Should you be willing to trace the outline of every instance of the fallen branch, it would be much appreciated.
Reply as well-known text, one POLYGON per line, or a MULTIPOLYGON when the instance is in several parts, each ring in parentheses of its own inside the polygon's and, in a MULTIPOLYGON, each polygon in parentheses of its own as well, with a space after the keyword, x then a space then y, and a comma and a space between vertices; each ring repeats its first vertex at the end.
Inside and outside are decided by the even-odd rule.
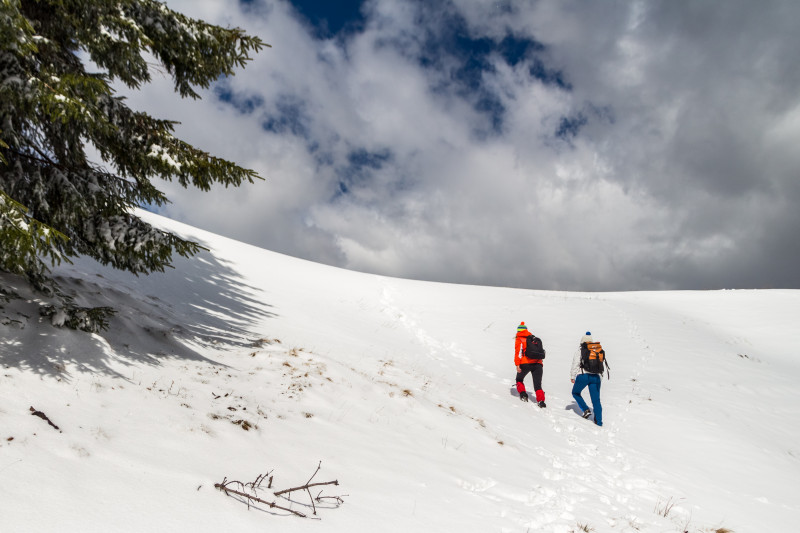
MULTIPOLYGON (((272 489, 273 476, 269 473, 258 475, 254 481, 246 483, 233 480, 229 481, 225 477, 221 483, 216 483, 214 487, 230 496, 235 495, 243 498, 249 507, 256 504, 262 504, 274 509, 278 509, 289 512, 300 517, 307 518, 306 514, 281 505, 274 501, 268 501, 259 496, 259 490, 263 490, 262 485, 264 481, 268 481, 267 489, 272 489)), ((312 483, 314 478, 321 469, 321 461, 316 470, 305 484, 300 486, 273 492, 273 496, 286 498, 289 502, 293 501, 285 495, 304 490, 308 495, 313 514, 317 514, 315 502, 320 503, 327 500, 334 501, 336 507, 344 503, 343 496, 322 496, 321 490, 316 498, 311 495, 310 487, 329 485, 338 485, 338 480, 312 483)))
MULTIPOLYGON (((338 481, 336 480, 328 482, 310 483, 319 471, 321 467, 321 461, 314 473, 304 485, 275 492, 274 495, 279 496, 300 490, 305 490, 309 497, 311 503, 313 514, 316 515, 316 507, 314 503, 315 500, 311 494, 309 487, 327 485, 338 485, 338 481)), ((317 502, 321 501, 319 495, 316 500, 317 502)), ((339 498, 340 502, 341 498, 339 498)))
POLYGON ((275 492, 274 495, 279 496, 288 493, 300 490, 307 490, 311 487, 315 486, 330 485, 339 485, 337 480, 332 481, 315 483, 310 483, 319 471, 321 467, 321 461, 317 468, 317 469, 306 484, 296 487, 275 492))
POLYGON ((292 509, 278 505, 274 502, 270 502, 248 493, 229 488, 227 485, 233 483, 241 483, 236 481, 226 482, 224 479, 223 482, 213 486, 229 495, 232 494, 240 496, 246 499, 249 507, 250 503, 253 502, 264 504, 271 508, 275 508, 283 510, 304 518, 307 516, 292 509))

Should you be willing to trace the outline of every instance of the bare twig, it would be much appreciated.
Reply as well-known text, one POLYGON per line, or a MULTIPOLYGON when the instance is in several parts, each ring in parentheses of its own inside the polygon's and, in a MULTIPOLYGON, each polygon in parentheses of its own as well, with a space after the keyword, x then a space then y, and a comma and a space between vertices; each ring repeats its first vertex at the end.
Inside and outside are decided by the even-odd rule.
MULTIPOLYGON (((220 483, 213 485, 219 490, 223 491, 228 495, 232 494, 240 496, 246 499, 249 505, 251 501, 263 504, 268 506, 271 508, 277 508, 291 513, 297 516, 305 518, 306 515, 286 507, 281 506, 273 502, 267 501, 247 493, 229 488, 226 483, 220 483)), ((227 483, 240 483, 239 482, 232 481, 227 483)))
POLYGON ((319 471, 321 468, 321 461, 320 461, 315 471, 306 483, 307 486, 313 479, 319 471))
MULTIPOLYGON (((255 490, 260 489, 263 482, 272 472, 272 471, 260 475, 252 482, 248 483, 243 486, 249 487, 255 490)), ((269 483, 267 488, 271 488, 272 481, 272 477, 269 477, 269 483)))
MULTIPOLYGON (((254 481, 247 483, 233 480, 228 481, 226 476, 221 483, 213 485, 219 490, 224 492, 228 495, 235 495, 243 498, 248 507, 257 503, 273 508, 280 509, 301 517, 308 517, 304 514, 280 505, 273 501, 268 501, 258 496, 258 490, 265 490, 261 485, 267 480, 267 489, 272 489, 273 479, 271 471, 257 476, 254 481)), ((313 483, 311 482, 320 470, 321 466, 321 461, 316 470, 305 484, 300 486, 273 492, 274 497, 282 497, 292 502, 291 498, 287 496, 296 491, 305 491, 308 495, 313 514, 317 514, 315 502, 320 503, 326 500, 332 500, 338 506, 344 502, 342 496, 321 496, 321 490, 315 499, 311 493, 310 487, 329 485, 338 485, 338 480, 313 483)))
POLYGON ((273 493, 277 496, 300 490, 307 490, 311 487, 329 485, 338 485, 338 480, 333 480, 333 481, 314 483, 312 483, 305 485, 288 489, 286 489, 273 493))
POLYGON ((345 502, 344 501, 341 496, 322 496, 322 491, 320 491, 316 498, 314 498, 316 502, 321 502, 324 500, 334 500, 336 503, 336 505, 340 505, 345 502))

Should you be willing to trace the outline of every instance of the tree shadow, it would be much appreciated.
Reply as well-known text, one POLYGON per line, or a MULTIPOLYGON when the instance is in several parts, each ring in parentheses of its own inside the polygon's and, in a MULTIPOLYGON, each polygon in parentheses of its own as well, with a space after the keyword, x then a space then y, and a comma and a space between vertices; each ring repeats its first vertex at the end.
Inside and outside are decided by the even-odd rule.
POLYGON ((103 266, 89 259, 79 258, 72 264, 53 268, 54 276, 64 292, 74 297, 76 304, 88 307, 108 306, 116 309, 107 330, 96 334, 54 327, 47 318, 40 317, 38 308, 49 300, 33 292, 22 277, 0 272, 0 364, 69 379, 65 369, 71 362, 79 372, 96 372, 123 377, 117 368, 138 364, 157 366, 167 358, 216 363, 204 355, 210 348, 222 351, 254 346, 259 336, 254 332, 264 319, 277 316, 270 305, 261 298, 264 291, 247 283, 234 264, 210 251, 202 251, 192 258, 174 257, 172 268, 163 273, 138 276, 103 266))

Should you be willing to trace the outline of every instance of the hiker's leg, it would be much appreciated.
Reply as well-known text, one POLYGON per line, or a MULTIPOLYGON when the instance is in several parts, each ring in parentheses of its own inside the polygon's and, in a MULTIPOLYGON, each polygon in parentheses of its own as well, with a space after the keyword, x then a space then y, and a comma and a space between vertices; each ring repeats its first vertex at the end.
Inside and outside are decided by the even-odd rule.
POLYGON ((588 406, 581 396, 581 391, 586 387, 588 383, 587 379, 589 375, 583 374, 578 374, 575 379, 575 382, 572 389, 572 395, 582 412, 588 410, 588 406))
POLYGON ((531 373, 533 380, 534 385, 534 389, 536 393, 536 398, 537 402, 541 401, 545 401, 545 395, 542 389, 543 365, 538 363, 531 365, 531 373))
POLYGON ((600 391, 602 380, 602 376, 596 375, 592 375, 588 386, 594 412, 595 422, 602 427, 602 407, 600 397, 600 391))
POLYGON ((523 382, 525 377, 530 371, 529 365, 520 365, 521 372, 517 373, 516 378, 516 386, 518 393, 526 392, 526 389, 523 382))

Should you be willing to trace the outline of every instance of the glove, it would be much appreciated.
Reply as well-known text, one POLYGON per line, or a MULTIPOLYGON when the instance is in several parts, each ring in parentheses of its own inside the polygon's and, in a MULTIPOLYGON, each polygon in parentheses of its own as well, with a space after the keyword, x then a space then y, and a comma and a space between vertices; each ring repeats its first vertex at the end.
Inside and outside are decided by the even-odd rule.
POLYGON ((528 401, 528 396, 527 392, 523 391, 521 392, 520 393, 520 400, 526 402, 528 401))

